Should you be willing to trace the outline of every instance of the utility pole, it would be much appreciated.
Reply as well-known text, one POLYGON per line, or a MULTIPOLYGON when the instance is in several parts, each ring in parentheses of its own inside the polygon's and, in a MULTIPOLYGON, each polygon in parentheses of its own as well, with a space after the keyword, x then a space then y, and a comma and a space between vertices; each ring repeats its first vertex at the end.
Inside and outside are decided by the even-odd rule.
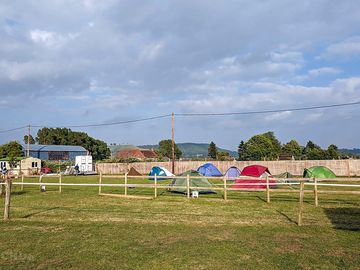
POLYGON ((30 155, 30 123, 28 126, 28 136, 27 140, 28 138, 27 143, 27 157, 31 156, 30 155))
POLYGON ((175 151, 174 147, 175 149, 174 134, 174 113, 172 113, 172 173, 175 174, 175 151))

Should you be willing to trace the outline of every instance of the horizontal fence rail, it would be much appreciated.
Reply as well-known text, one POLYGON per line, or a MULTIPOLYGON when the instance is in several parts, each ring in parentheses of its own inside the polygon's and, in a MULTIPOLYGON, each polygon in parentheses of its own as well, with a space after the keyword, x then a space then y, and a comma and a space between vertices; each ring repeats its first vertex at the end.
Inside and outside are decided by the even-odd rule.
POLYGON ((314 193, 314 205, 318 207, 319 201, 318 194, 347 194, 360 195, 360 178, 338 178, 334 179, 324 178, 292 178, 284 179, 269 177, 264 178, 254 177, 240 177, 236 178, 216 177, 194 176, 187 175, 179 176, 141 176, 115 175, 104 175, 100 173, 98 183, 63 183, 63 175, 59 174, 55 175, 45 175, 26 177, 39 179, 39 182, 24 182, 24 176, 21 176, 21 181, 13 181, 9 178, 0 183, 1 190, 5 185, 5 197, 4 220, 8 220, 10 215, 10 203, 11 185, 20 185, 22 190, 27 186, 38 186, 42 188, 48 186, 55 186, 59 187, 59 192, 62 193, 62 187, 67 187, 71 186, 78 187, 98 187, 99 191, 99 195, 112 197, 127 198, 154 199, 158 197, 158 189, 162 189, 169 190, 174 189, 182 190, 186 197, 190 199, 190 192, 193 197, 199 197, 194 192, 203 190, 222 191, 222 196, 225 201, 228 199, 228 191, 237 192, 265 192, 266 196, 266 202, 270 203, 271 193, 299 193, 299 208, 298 225, 302 225, 304 193, 314 193), (129 190, 135 188, 153 189, 153 196, 147 196, 133 195, 129 194, 129 190), (190 180, 205 178, 210 181, 211 186, 194 186, 190 180), (124 188, 124 194, 106 193, 102 192, 104 187, 124 188), (174 179, 186 179, 185 183, 179 186, 168 183, 162 183, 163 179, 170 181, 174 179), (123 181, 125 183, 103 183, 107 179, 115 179, 123 181), (128 183, 131 181, 143 180, 148 179, 152 183, 128 183), (58 178, 58 182, 44 182, 49 178, 58 178), (235 180, 239 179, 243 182, 237 183, 235 180), (359 181, 359 185, 354 183, 359 181), (347 189, 340 189, 338 188, 349 188, 347 189))

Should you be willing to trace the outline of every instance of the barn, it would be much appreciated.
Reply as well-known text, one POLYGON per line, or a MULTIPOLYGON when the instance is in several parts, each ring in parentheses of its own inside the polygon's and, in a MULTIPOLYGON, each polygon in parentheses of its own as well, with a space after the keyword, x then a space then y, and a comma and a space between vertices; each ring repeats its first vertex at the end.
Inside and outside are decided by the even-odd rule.
MULTIPOLYGON (((85 148, 81 146, 59 145, 48 145, 34 144, 30 144, 29 147, 29 153, 31 157, 38 158, 42 160, 75 160, 76 155, 77 156, 83 156, 88 154, 88 152, 85 148)), ((23 145, 23 149, 25 156, 27 149, 27 145, 23 145)))

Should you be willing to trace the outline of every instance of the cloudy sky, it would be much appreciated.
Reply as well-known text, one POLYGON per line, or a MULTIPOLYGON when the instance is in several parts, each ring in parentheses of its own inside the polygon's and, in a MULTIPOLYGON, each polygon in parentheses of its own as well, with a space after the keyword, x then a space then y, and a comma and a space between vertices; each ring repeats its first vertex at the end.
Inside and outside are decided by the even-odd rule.
MULTIPOLYGON (((0 129, 5 130, 27 125, 50 126, 66 126, 117 122, 172 113, 202 113, 239 112, 304 107, 360 101, 360 14, 359 1, 307 0, 302 1, 284 0, 226 0, 179 0, 129 1, 105 0, 1 0, 0 6, 0 111, 2 118, 0 129)), ((340 108, 246 116, 175 117, 175 138, 177 142, 214 142, 219 146, 235 150, 241 140, 246 140, 253 135, 271 130, 284 143, 294 138, 304 145, 310 139, 324 147, 334 143, 341 147, 360 147, 360 105, 340 108)), ((110 143, 151 144, 171 136, 171 119, 165 118, 145 122, 97 128, 73 128, 110 143)), ((24 130, 0 133, 0 143, 23 138, 24 130)), ((31 132, 36 135, 35 127, 31 132)))

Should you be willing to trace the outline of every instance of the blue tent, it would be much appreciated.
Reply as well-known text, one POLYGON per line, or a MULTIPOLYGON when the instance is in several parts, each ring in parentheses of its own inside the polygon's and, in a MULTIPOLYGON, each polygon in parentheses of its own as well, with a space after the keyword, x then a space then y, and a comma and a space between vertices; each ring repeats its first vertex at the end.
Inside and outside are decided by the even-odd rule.
POLYGON ((198 168, 197 171, 204 176, 211 176, 215 177, 218 176, 222 176, 221 172, 212 164, 210 163, 206 163, 198 168))
MULTIPOLYGON (((174 176, 174 175, 165 168, 157 166, 153 166, 149 174, 149 176, 153 176, 148 178, 150 179, 148 180, 154 180, 154 176, 174 176)), ((157 180, 166 180, 170 178, 159 178, 157 177, 157 180)))
POLYGON ((234 178, 239 177, 241 172, 236 166, 233 166, 231 167, 226 171, 225 176, 227 178, 234 178))

